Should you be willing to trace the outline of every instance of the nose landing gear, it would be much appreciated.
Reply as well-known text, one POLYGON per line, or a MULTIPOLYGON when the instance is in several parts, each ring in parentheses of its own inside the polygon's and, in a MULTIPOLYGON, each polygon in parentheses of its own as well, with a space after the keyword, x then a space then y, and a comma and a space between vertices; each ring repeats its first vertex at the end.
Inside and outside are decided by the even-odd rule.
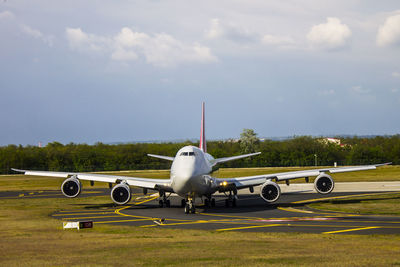
POLYGON ((165 193, 166 192, 160 191, 159 193, 160 197, 159 202, 159 207, 170 207, 170 201, 167 197, 165 193))
POLYGON ((194 198, 190 197, 188 197, 186 201, 186 203, 184 209, 185 213, 187 214, 191 213, 193 214, 195 213, 195 209, 194 198))

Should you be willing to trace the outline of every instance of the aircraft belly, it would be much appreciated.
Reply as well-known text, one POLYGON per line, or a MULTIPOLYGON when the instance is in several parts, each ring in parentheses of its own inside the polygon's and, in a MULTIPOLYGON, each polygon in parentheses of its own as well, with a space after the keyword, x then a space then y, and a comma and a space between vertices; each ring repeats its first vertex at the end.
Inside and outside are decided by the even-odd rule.
POLYGON ((210 185, 206 183, 205 178, 204 180, 202 175, 197 177, 192 177, 188 179, 175 179, 172 185, 173 190, 180 196, 184 197, 188 195, 189 194, 194 194, 194 195, 199 197, 205 195, 211 194, 216 191, 212 189, 210 185))

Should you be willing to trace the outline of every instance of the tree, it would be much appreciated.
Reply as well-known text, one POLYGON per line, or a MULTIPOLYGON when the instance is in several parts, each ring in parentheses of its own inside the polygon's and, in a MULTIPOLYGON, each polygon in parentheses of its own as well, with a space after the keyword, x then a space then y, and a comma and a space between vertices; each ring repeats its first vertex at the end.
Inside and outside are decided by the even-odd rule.
POLYGON ((256 133, 251 129, 243 129, 243 131, 240 136, 240 147, 242 152, 245 153, 251 153, 255 152, 258 147, 260 141, 258 138, 256 133))

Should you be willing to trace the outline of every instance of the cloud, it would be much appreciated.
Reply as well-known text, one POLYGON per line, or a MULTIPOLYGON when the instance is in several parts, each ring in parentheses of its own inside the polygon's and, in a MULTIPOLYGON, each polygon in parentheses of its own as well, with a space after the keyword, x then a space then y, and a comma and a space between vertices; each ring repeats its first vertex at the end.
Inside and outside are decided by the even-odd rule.
POLYGON ((141 32, 137 32, 128 27, 124 27, 113 37, 108 37, 85 33, 79 28, 66 28, 66 36, 71 49, 83 52, 96 52, 105 54, 109 54, 110 58, 117 61, 133 61, 137 60, 141 57, 145 58, 146 62, 155 66, 164 67, 174 66, 179 64, 188 62, 205 63, 217 61, 217 57, 213 56, 209 48, 196 43, 192 44, 187 44, 180 41, 168 34, 162 33, 151 35, 141 32))
POLYGON ((331 96, 336 94, 336 91, 332 89, 328 90, 323 90, 318 92, 319 95, 324 96, 331 96))
POLYGON ((395 71, 395 72, 392 73, 392 76, 398 78, 396 77, 400 77, 400 72, 395 71))
POLYGON ((293 39, 289 36, 283 36, 271 35, 267 34, 262 37, 261 42, 266 45, 278 46, 283 47, 290 47, 294 45, 295 43, 293 39))
POLYGON ((332 17, 328 17, 326 23, 315 25, 312 27, 307 35, 307 38, 311 45, 315 47, 329 50, 333 50, 343 48, 346 44, 348 40, 352 33, 348 26, 346 24, 342 24, 338 18, 332 17))
POLYGON ((36 39, 39 39, 49 46, 53 46, 53 43, 54 37, 50 35, 46 35, 44 34, 40 31, 36 29, 31 28, 30 26, 23 24, 21 24, 20 27, 21 31, 25 34, 36 39))
POLYGON ((350 88, 350 91, 354 93, 363 95, 368 94, 372 91, 369 89, 363 88, 362 86, 358 85, 359 86, 354 86, 350 88))
POLYGON ((224 39, 229 40, 235 42, 246 42, 253 41, 259 39, 258 34, 251 32, 247 29, 236 25, 231 23, 224 23, 219 19, 215 18, 210 21, 210 27, 206 30, 205 34, 206 38, 211 39, 224 39))
POLYGON ((100 36, 92 34, 88 34, 84 32, 79 28, 66 28, 66 37, 68 41, 69 45, 71 49, 83 52, 104 52, 108 50, 112 42, 110 38, 100 36))
POLYGON ((400 14, 396 15, 394 15, 387 18, 385 22, 382 26, 380 26, 377 34, 376 41, 377 45, 381 47, 392 46, 400 45, 400 14))
POLYGON ((13 19, 15 16, 12 12, 8 11, 2 11, 4 12, 0 12, 0 19, 13 19))

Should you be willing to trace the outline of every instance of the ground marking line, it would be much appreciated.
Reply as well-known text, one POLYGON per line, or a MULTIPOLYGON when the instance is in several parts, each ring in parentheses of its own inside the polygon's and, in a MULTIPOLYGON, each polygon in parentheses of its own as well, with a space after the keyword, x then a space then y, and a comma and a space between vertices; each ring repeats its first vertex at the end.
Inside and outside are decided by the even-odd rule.
POLYGON ((373 226, 371 227, 367 227, 357 228, 342 230, 335 231, 325 232, 321 233, 324 234, 331 234, 338 233, 347 232, 354 231, 365 230, 369 229, 382 228, 378 226, 373 226))
POLYGON ((232 228, 226 228, 218 229, 215 231, 230 231, 237 230, 248 229, 257 228, 266 227, 281 226, 281 224, 269 224, 267 225, 262 225, 252 226, 248 226, 232 228))
POLYGON ((99 215, 110 214, 114 214, 114 212, 94 212, 92 213, 77 213, 61 214, 53 214, 53 216, 72 216, 79 215, 77 216, 82 215, 99 215))
POLYGON ((242 216, 236 215, 226 215, 218 214, 202 213, 197 213, 201 215, 212 216, 221 217, 236 218, 257 220, 258 218, 258 220, 262 219, 266 219, 267 218, 255 217, 242 216))
POLYGON ((127 219, 129 220, 124 220, 108 221, 96 221, 93 223, 98 224, 113 223, 129 222, 140 221, 147 221, 150 219, 127 219))
POLYGON ((112 215, 110 216, 97 216, 83 217, 79 217, 65 218, 60 219, 62 220, 73 220, 86 219, 90 219, 107 218, 122 218, 118 215, 112 215))
POLYGON ((293 207, 286 208, 278 207, 277 209, 290 212, 303 213, 314 213, 313 211, 299 210, 301 209, 291 208, 293 207))
POLYGON ((291 204, 298 204, 311 203, 316 202, 329 200, 336 199, 346 198, 357 197, 368 196, 381 195, 393 193, 394 192, 386 192, 382 193, 371 193, 363 194, 349 195, 332 197, 320 198, 313 199, 307 200, 302 200, 289 203, 291 204))
POLYGON ((151 198, 147 199, 143 201, 134 203, 134 205, 137 205, 145 203, 153 200, 159 197, 158 195, 156 196, 155 196, 151 198))
MULTIPOLYGON (((164 223, 163 226, 172 226, 190 224, 195 224, 212 223, 224 223, 241 224, 250 224, 254 225, 256 223, 250 223, 244 222, 246 223, 240 222, 232 222, 226 219, 222 219, 224 220, 202 220, 190 221, 178 223, 168 223, 170 224, 164 223)), ((139 227, 153 227, 158 225, 144 225, 139 227)))

